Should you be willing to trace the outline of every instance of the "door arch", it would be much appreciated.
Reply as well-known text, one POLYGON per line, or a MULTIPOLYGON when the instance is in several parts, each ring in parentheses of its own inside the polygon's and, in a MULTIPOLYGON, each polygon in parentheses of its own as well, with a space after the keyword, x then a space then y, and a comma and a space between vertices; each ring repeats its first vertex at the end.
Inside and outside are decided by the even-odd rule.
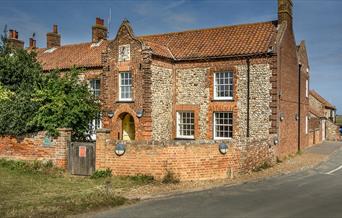
POLYGON ((121 140, 128 141, 136 140, 135 139, 135 127, 134 118, 129 113, 125 113, 120 116, 120 117, 122 121, 121 136, 121 140))

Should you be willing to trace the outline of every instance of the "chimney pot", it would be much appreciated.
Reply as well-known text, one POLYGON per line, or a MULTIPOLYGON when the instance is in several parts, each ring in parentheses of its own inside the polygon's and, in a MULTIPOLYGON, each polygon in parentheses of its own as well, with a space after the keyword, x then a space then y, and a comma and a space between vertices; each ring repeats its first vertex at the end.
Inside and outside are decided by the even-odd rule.
POLYGON ((8 36, 10 39, 14 38, 14 33, 13 35, 14 31, 15 30, 11 29, 10 28, 8 36))
POLYGON ((98 17, 96 19, 96 25, 104 26, 104 20, 98 17))
POLYGON ((107 39, 107 29, 105 25, 104 24, 104 20, 98 17, 97 16, 95 25, 92 26, 92 42, 95 43, 96 43, 103 39, 107 39))
POLYGON ((55 23, 53 26, 53 33, 56 33, 57 35, 58 31, 58 27, 55 23))
POLYGON ((17 31, 12 29, 10 29, 9 32, 8 42, 10 47, 15 48, 24 48, 24 42, 20 40, 19 41, 18 35, 19 35, 17 31))
POLYGON ((279 23, 283 23, 284 21, 288 22, 288 24, 292 26, 292 21, 293 17, 292 16, 293 4, 292 0, 278 0, 278 21, 279 23))
POLYGON ((30 38, 29 41, 29 47, 32 48, 36 48, 36 40, 32 38, 30 38))
POLYGON ((61 37, 59 33, 58 35, 58 26, 54 24, 53 27, 53 28, 52 32, 50 32, 46 34, 47 36, 47 48, 60 47, 61 45, 61 37))

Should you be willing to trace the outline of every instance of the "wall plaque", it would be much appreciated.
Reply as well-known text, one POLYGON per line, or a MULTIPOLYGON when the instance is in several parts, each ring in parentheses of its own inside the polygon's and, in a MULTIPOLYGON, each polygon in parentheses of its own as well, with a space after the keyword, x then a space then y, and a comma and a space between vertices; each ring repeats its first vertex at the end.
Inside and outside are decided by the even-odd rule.
POLYGON ((79 157, 86 157, 86 150, 87 150, 86 146, 79 146, 79 157))

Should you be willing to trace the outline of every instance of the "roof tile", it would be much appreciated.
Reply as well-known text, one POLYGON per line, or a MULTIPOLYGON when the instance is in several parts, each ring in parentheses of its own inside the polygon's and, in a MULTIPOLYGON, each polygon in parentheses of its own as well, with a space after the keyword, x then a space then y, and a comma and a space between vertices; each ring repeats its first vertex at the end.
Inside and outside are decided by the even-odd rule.
POLYGON ((311 95, 323 104, 325 107, 333 109, 335 109, 337 108, 321 96, 314 90, 310 90, 310 95, 311 95))
MULTIPOLYGON (((275 39, 277 22, 271 21, 269 22, 237 25, 233 26, 227 26, 205 29, 193 30, 155 35, 138 36, 137 38, 147 45, 151 47, 153 54, 164 57, 176 60, 181 60, 232 56, 247 55, 267 52, 275 39)), ((59 47, 51 52, 46 52, 47 48, 36 49, 38 59, 42 64, 44 70, 63 69, 68 69, 74 66, 79 67, 101 67, 101 52, 105 50, 110 41, 104 40, 98 47, 91 43, 86 43, 67 45, 59 47)))
POLYGON ((68 45, 57 47, 53 52, 46 52, 50 49, 42 48, 36 49, 37 54, 37 58, 42 64, 44 70, 63 69, 68 69, 74 66, 79 67, 96 67, 101 66, 101 52, 108 46, 108 41, 104 40, 96 46, 94 43, 85 43, 68 45))

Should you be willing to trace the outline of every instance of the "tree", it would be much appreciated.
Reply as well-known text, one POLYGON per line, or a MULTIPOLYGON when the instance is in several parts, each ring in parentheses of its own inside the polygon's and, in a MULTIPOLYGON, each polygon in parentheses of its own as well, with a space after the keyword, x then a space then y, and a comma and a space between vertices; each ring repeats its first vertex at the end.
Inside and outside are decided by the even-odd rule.
POLYGON ((23 91, 28 90, 28 91, 33 89, 41 83, 41 79, 42 69, 36 58, 36 52, 30 52, 30 53, 23 49, 16 49, 8 48, 7 43, 2 45, 3 49, 0 49, 0 82, 3 86, 11 91, 17 92, 19 90, 23 91))
POLYGON ((3 100, 7 100, 12 96, 13 96, 14 93, 3 87, 3 86, 0 82, 0 101, 3 100))
POLYGON ((53 72, 44 76, 43 82, 45 86, 43 86, 35 92, 34 101, 41 105, 30 124, 30 125, 40 127, 53 135, 57 135, 57 128, 63 127, 72 128, 74 133, 73 136, 78 139, 84 139, 85 135, 84 135, 89 129, 89 123, 99 111, 99 106, 95 98, 89 91, 87 84, 80 82, 78 76, 80 71, 76 69, 72 69, 70 72, 66 73, 62 76, 57 72, 53 72))
POLYGON ((1 92, 3 96, 0 100, 0 134, 19 135, 39 130, 39 128, 35 126, 30 126, 29 124, 40 106, 37 102, 32 101, 33 90, 42 85, 41 80, 41 75, 42 69, 36 59, 36 55, 33 53, 29 53, 23 49, 14 49, 8 46, 7 42, 6 33, 1 37, 0 50, 0 76, 1 92))
POLYGON ((42 130, 47 130, 49 135, 56 136, 58 133, 57 128, 65 127, 73 129, 73 136, 77 138, 84 138, 84 133, 89 131, 89 124, 99 111, 99 106, 97 101, 89 91, 87 84, 80 82, 78 78, 80 70, 74 69, 61 75, 58 71, 48 73, 44 73, 40 64, 37 60, 35 52, 28 52, 23 49, 13 49, 8 46, 6 37, 2 36, 0 48, 0 135, 20 135, 42 130))
POLYGON ((31 93, 25 92, 19 92, 14 94, 9 98, 0 101, 0 135, 22 135, 26 133, 30 133, 38 131, 43 129, 36 126, 29 125, 29 124, 37 112, 37 111, 40 106, 38 103, 31 100, 31 93))

